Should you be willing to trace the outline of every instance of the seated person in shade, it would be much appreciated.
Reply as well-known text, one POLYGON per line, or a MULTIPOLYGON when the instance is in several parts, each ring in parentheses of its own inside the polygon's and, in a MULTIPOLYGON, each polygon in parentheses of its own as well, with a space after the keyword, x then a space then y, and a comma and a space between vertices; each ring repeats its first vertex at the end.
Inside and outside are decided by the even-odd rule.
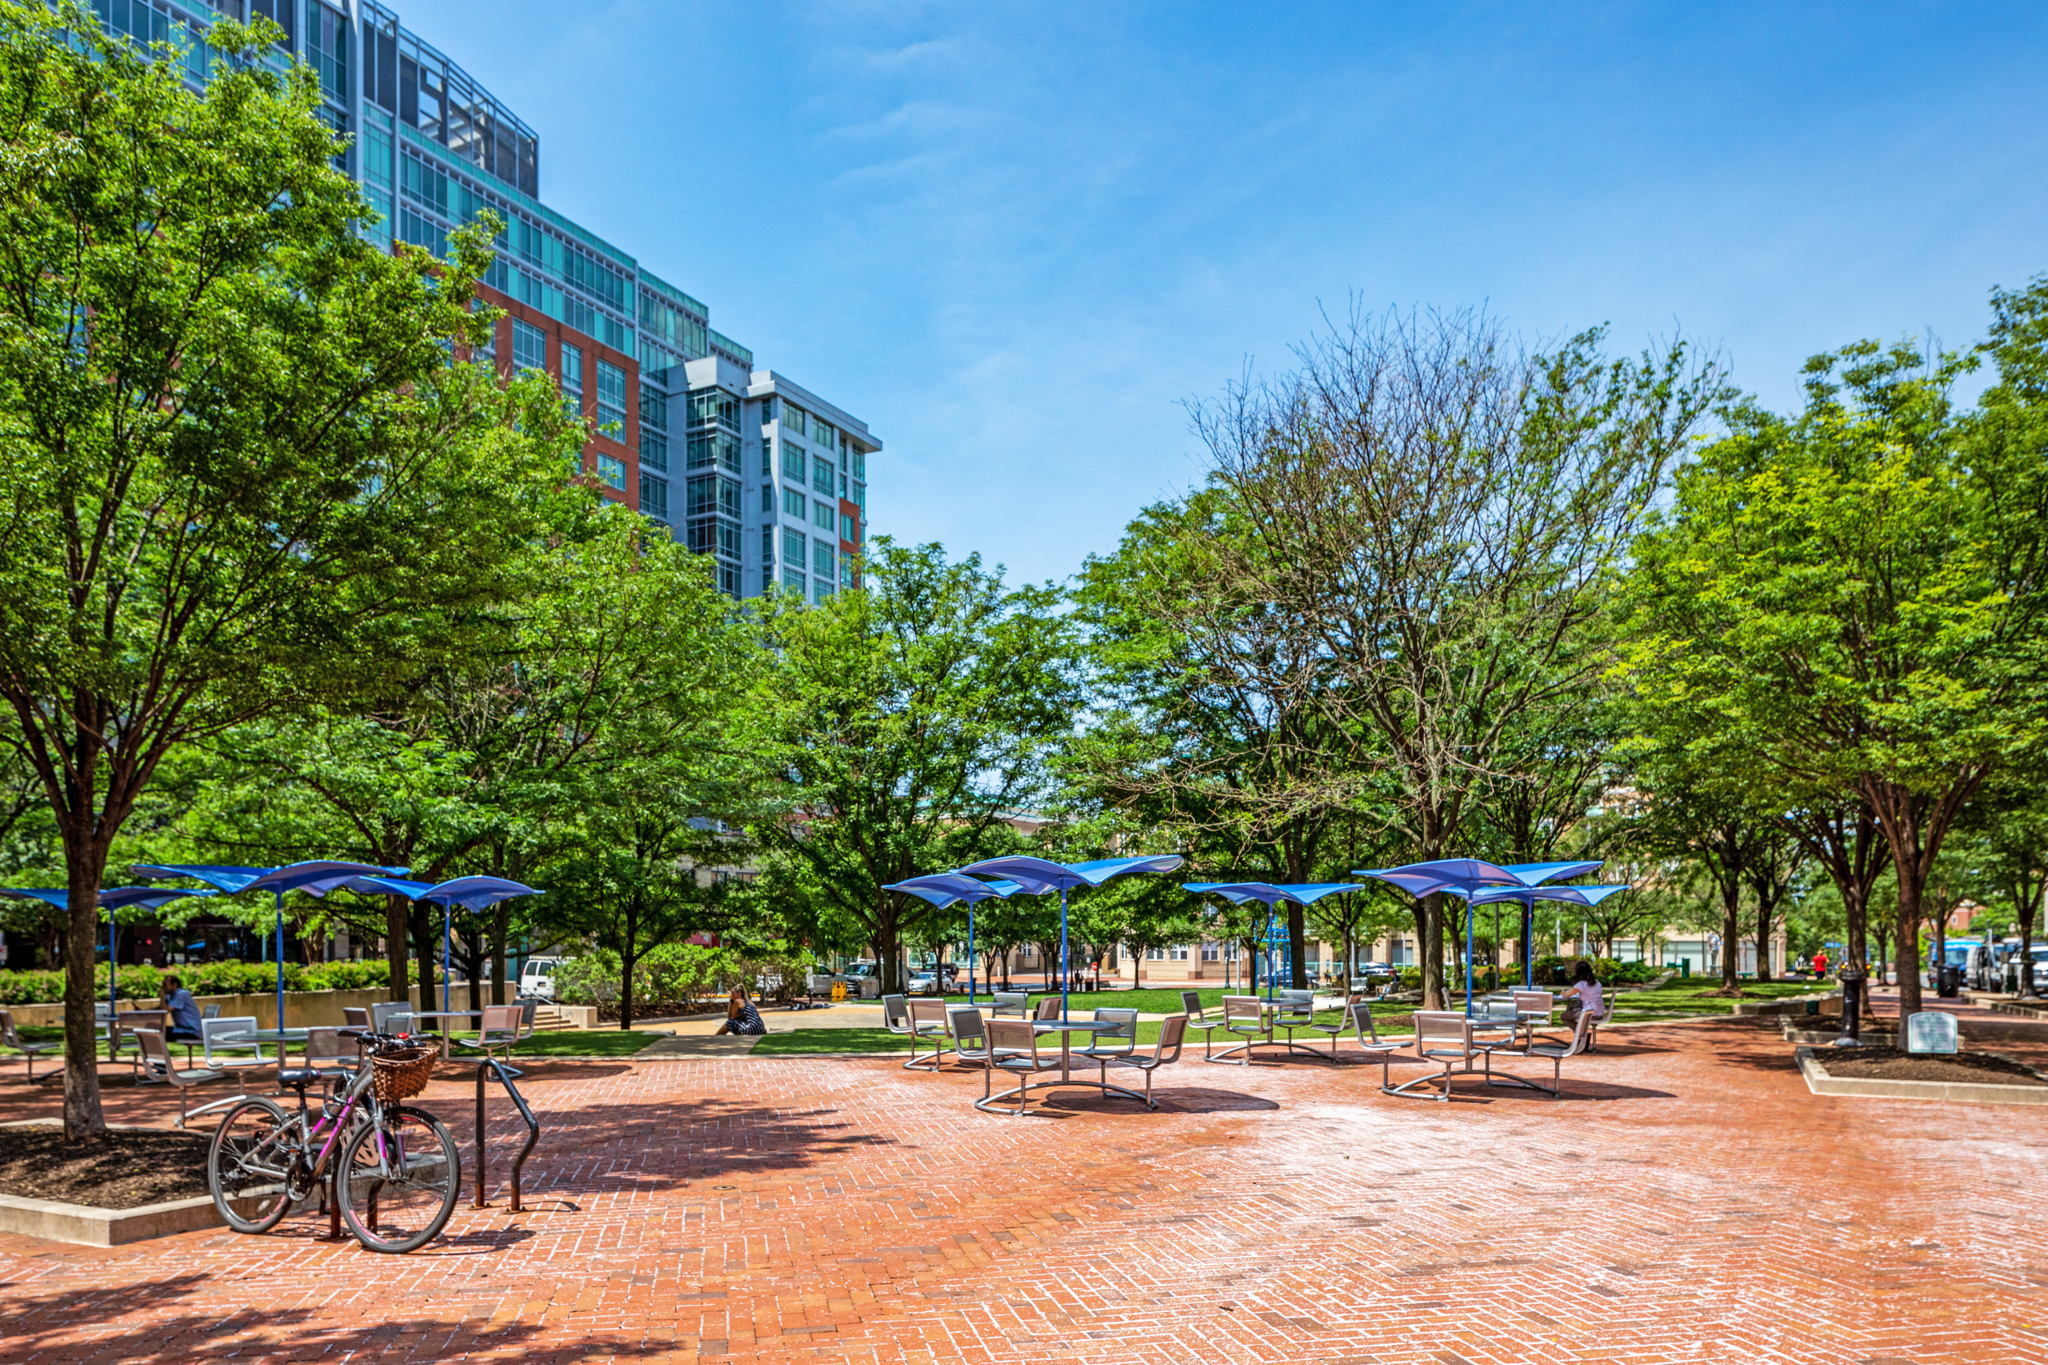
POLYGON ((753 1035, 764 1035, 767 1031, 759 1012, 749 998, 745 986, 736 986, 729 997, 727 1018, 717 1031, 718 1034, 753 1035))
POLYGON ((199 1009, 191 992, 183 987, 181 980, 177 975, 167 975, 162 980, 163 1006, 170 1016, 166 1037, 170 1040, 198 1042, 201 1037, 201 1018, 199 1009))
POLYGON ((1604 1015, 1604 1002, 1602 988, 1595 978, 1591 964, 1583 959, 1575 963, 1571 983, 1567 988, 1563 1009, 1563 1025, 1575 1030, 1581 1014, 1590 1013, 1596 1020, 1604 1015))

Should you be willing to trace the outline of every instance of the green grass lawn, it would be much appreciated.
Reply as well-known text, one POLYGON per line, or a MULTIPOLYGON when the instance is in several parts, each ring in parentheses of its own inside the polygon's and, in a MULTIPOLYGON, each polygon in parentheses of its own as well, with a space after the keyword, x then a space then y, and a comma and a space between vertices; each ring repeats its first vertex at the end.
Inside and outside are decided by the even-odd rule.
MULTIPOLYGON (((1733 1013, 1735 1000, 1712 994, 1720 988, 1716 980, 1695 978, 1673 982, 1659 989, 1609 992, 1618 1023, 1733 1013)), ((800 1028, 772 1033, 754 1048, 754 1055, 794 1055, 859 1052, 910 1052, 906 1039, 879 1028, 857 1029, 800 1028)), ((1178 990, 1075 992, 1069 1002, 1076 1011, 1118 1006, 1160 1013, 1177 1012, 1182 1004, 1178 990)), ((1373 1020, 1381 1033, 1402 1036, 1412 1033, 1414 1004, 1375 1004, 1373 1020)), ((1818 992, 1826 988, 1811 982, 1746 983, 1744 998, 1780 998, 1818 992)), ((1140 1045, 1156 1042, 1160 1024, 1151 1020, 1138 1025, 1140 1045)), ((1201 990, 1204 1006, 1213 1012, 1220 1007, 1221 988, 1201 990)), ((1318 1022, 1335 1022, 1341 1011, 1317 1011, 1318 1022)), ((1309 1034, 1299 1040, 1314 1045, 1326 1045, 1325 1035, 1309 1034)), ((1201 1033, 1190 1031, 1189 1043, 1199 1045, 1201 1033)), ((947 998, 952 1002, 966 1004, 965 993, 947 998)), ((1057 1050, 1056 1039, 1044 1045, 1049 1052, 1057 1050)), ((1223 1035, 1217 1034, 1217 1046, 1223 1046, 1223 1035)))
POLYGON ((553 1056, 630 1056, 652 1043, 669 1035, 612 1028, 537 1033, 522 1041, 512 1054, 516 1058, 541 1058, 553 1056))

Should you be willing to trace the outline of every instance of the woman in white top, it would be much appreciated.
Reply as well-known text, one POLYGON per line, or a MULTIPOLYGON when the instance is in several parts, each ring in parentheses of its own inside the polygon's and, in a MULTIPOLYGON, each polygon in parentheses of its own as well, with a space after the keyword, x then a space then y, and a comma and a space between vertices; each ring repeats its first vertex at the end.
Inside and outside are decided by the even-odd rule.
POLYGON ((1566 1027, 1576 1029, 1580 1014, 1589 1013, 1597 1019, 1604 1014, 1604 999, 1602 989, 1595 977, 1590 963, 1581 959, 1575 966, 1571 983, 1567 989, 1564 1005, 1563 1022, 1566 1027))

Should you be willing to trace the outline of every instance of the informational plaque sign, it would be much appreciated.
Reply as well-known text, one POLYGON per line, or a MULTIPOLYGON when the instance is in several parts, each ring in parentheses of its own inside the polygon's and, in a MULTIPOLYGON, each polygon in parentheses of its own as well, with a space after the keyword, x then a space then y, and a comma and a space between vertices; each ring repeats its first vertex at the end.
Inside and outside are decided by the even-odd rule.
POLYGON ((1945 1012, 1927 1011, 1910 1015, 1906 1022, 1907 1052, 1918 1054, 1955 1054, 1958 1050, 1958 1032, 1955 1016, 1945 1012))

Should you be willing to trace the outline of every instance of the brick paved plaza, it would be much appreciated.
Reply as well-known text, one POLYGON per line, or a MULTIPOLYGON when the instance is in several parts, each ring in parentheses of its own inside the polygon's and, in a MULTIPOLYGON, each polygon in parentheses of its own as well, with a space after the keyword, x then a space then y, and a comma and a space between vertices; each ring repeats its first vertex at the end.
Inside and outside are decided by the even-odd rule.
MULTIPOLYGON (((1376 1064, 1181 1065, 1163 1074, 1161 1112, 1071 1094, 1042 1120, 977 1115, 978 1077, 905 1073, 889 1060, 724 1058, 535 1064, 529 1092, 548 1129, 530 1170, 530 1210, 459 1211, 445 1239, 405 1259, 312 1240, 317 1224, 295 1219, 269 1237, 199 1232, 107 1252, 0 1238, 0 1355, 9 1361, 692 1360, 899 1362, 1333 1362, 1680 1361, 1915 1362, 2048 1360, 2048 1235, 2041 1216, 2048 1132, 2041 1110, 1812 1098, 1773 1032, 1733 1022, 1616 1029, 1600 1054, 1569 1065, 1565 1102, 1477 1087, 1453 1105, 1379 1096, 1376 1064)), ((169 1096, 114 1087, 113 1117, 161 1116, 169 1096)), ((466 1091, 451 1081, 428 1096, 467 1138, 466 1091)), ((0 1082, 0 1119, 30 1113, 17 1069, 0 1082)))

